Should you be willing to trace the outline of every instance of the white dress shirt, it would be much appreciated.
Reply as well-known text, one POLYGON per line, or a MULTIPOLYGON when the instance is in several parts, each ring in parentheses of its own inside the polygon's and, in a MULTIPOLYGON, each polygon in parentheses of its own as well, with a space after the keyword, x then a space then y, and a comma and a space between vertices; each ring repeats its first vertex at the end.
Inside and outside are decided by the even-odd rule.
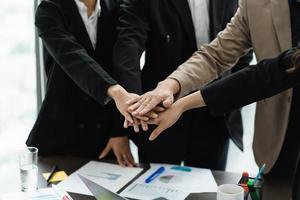
POLYGON ((91 15, 92 16, 88 17, 88 10, 86 6, 83 2, 79 0, 75 0, 75 2, 77 6, 82 19, 84 23, 90 39, 95 50, 97 41, 98 21, 98 17, 100 16, 101 10, 100 3, 99 1, 101 0, 97 0, 95 9, 91 15))
POLYGON ((210 33, 209 6, 209 0, 188 0, 188 1, 190 8, 195 31, 197 46, 198 50, 204 44, 206 44, 210 42, 210 33))

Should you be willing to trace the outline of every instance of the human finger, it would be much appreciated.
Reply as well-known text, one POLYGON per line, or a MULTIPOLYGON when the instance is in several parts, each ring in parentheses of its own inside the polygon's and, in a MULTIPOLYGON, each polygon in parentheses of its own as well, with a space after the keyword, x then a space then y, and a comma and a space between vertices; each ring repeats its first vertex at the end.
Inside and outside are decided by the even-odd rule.
POLYGON ((141 124, 143 131, 147 131, 148 129, 148 124, 146 122, 142 121, 141 120, 141 124))
POLYGON ((110 144, 108 143, 105 148, 101 153, 99 157, 99 159, 102 159, 108 155, 108 154, 111 150, 112 149, 110 144))
POLYGON ((127 105, 131 105, 138 102, 142 97, 140 96, 136 96, 138 97, 134 97, 127 101, 126 103, 127 105))
MULTIPOLYGON (((135 116, 139 115, 142 116, 142 114, 140 114, 141 111, 151 102, 152 98, 150 97, 146 97, 145 99, 141 99, 144 101, 140 101, 140 105, 139 108, 136 109, 132 114, 135 116)), ((147 113, 144 113, 143 115, 145 114, 147 113)))
POLYGON ((125 162, 123 157, 121 153, 122 152, 115 152, 115 155, 117 159, 117 161, 119 164, 120 165, 123 167, 127 166, 126 165, 126 162, 125 162))
POLYGON ((152 141, 156 139, 166 128, 164 125, 161 124, 157 126, 151 134, 149 138, 150 141, 152 141))
POLYGON ((138 119, 134 118, 134 120, 133 127, 135 132, 138 133, 140 131, 139 126, 140 123, 139 123, 138 119))
POLYGON ((146 104, 144 104, 144 107, 141 107, 137 110, 138 114, 142 116, 143 115, 144 115, 149 112, 157 106, 160 102, 160 100, 155 98, 152 98, 151 101, 150 101, 146 104))

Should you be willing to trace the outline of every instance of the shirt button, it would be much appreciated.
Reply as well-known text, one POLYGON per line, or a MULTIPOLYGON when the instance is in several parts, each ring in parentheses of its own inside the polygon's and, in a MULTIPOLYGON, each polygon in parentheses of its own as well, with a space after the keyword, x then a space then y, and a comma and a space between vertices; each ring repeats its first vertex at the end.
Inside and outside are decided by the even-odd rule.
POLYGON ((168 33, 166 36, 166 42, 170 43, 169 42, 171 41, 171 37, 168 33))

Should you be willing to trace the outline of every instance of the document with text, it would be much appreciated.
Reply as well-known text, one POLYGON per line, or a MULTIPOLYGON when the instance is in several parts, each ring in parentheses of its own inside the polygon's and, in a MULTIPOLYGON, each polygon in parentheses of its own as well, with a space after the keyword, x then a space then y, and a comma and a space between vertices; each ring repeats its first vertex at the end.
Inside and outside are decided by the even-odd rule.
POLYGON ((128 198, 148 200, 157 199, 181 200, 187 197, 190 193, 213 192, 217 192, 217 185, 213 176, 211 170, 205 169, 181 167, 176 167, 171 165, 157 164, 152 164, 150 169, 141 176, 135 181, 128 186, 121 194, 123 196, 128 198), (161 167, 165 167, 165 171, 149 183, 146 183, 145 180, 161 167))

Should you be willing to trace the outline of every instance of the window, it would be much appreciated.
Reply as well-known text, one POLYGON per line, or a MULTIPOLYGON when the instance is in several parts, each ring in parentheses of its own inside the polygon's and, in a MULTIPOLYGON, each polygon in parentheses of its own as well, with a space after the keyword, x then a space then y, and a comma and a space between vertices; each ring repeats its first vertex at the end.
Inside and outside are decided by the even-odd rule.
POLYGON ((0 1, 0 15, 1 19, 0 38, 0 115, 0 156, 7 155, 14 153, 22 146, 23 146, 36 118, 37 107, 36 104, 36 71, 34 22, 34 1, 13 0, 15 1, 0 1))

